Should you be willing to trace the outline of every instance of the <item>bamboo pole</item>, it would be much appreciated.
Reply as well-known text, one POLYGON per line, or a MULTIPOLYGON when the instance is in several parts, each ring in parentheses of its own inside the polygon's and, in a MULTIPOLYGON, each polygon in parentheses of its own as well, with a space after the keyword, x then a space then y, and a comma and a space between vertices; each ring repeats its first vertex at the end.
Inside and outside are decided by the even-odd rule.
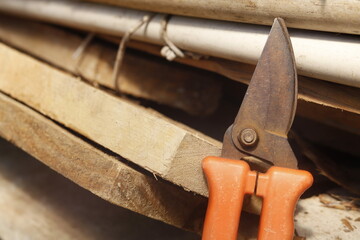
POLYGON ((180 1, 158 0, 82 0, 86 1, 110 4, 125 7, 142 10, 165 13, 187 16, 213 19, 267 25, 271 25, 275 17, 281 17, 286 19, 288 27, 295 28, 324 31, 356 34, 360 34, 360 1, 356 0, 303 0, 299 1, 277 0, 248 0, 244 1, 224 0, 184 0, 180 1))
MULTIPOLYGON (((181 49, 207 55, 253 64, 257 62, 268 36, 269 28, 264 26, 252 25, 201 19, 173 16, 167 24, 167 35, 170 40, 181 49)), ((360 87, 360 73, 359 69, 360 61, 360 38, 353 36, 349 36, 300 30, 294 30, 290 32, 299 74, 307 76, 351 86, 360 87)), ((0 5, 1 11, 44 20, 63 25, 116 36, 122 36, 139 23, 148 12, 138 11, 102 5, 69 1, 21 0, 1 0, 0 5)), ((162 31, 165 15, 157 14, 147 25, 142 27, 133 34, 134 39, 162 45, 164 44, 162 31)))

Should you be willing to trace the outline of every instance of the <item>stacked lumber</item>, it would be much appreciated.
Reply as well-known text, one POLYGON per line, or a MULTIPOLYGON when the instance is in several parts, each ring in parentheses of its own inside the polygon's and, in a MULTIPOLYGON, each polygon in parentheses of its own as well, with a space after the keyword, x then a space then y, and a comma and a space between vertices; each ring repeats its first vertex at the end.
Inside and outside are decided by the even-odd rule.
MULTIPOLYGON (((167 15, 149 12, 76 1, 62 0, 53 1, 35 0, 1 0, 0 5, 0 12, 9 13, 31 18, 43 20, 53 23, 80 29, 100 34, 107 34, 120 37, 127 35, 125 42, 130 38, 160 45, 171 45, 171 51, 164 49, 163 53, 167 58, 182 57, 188 55, 198 58, 200 55, 217 57, 256 65, 266 41, 270 28, 264 26, 230 22, 167 15)), ((295 29, 290 32, 298 73, 305 76, 356 87, 360 87, 360 76, 357 70, 360 62, 357 54, 360 50, 360 41, 358 36, 344 35, 333 33, 308 31, 295 29)))
MULTIPOLYGON (((127 239, 139 239, 145 236, 151 239, 157 239, 165 235, 162 239, 176 239, 180 240, 185 238, 197 239, 196 234, 192 234, 151 219, 112 204, 85 190, 28 155, 4 140, 0 138, 0 152, 1 156, 0 167, 0 210, 1 214, 0 221, 0 235, 2 239, 35 239, 39 240, 58 239, 71 240, 75 239, 82 240, 89 240, 104 239, 115 240, 124 235, 127 239)), ((133 184, 134 189, 138 188, 142 182, 144 190, 150 185, 143 174, 143 182, 140 177, 136 184, 129 182, 123 184, 133 184)), ((132 202, 133 207, 140 209, 140 213, 144 214, 144 210, 140 205, 144 206, 145 198, 142 203, 136 200, 132 202)), ((159 204, 149 196, 147 200, 152 203, 154 208, 159 204)), ((133 169, 134 180, 138 177, 133 169)), ((131 168, 123 166, 123 171, 131 168)), ((156 189, 159 183, 152 186, 156 189)), ((150 187, 147 192, 151 194, 150 187)), ((190 217, 187 221, 192 222, 190 217)))
MULTIPOLYGON (((114 25, 106 29, 100 24, 94 27, 77 16, 76 8, 58 8, 69 4, 87 6, 79 10, 83 14, 90 9, 108 9, 110 15, 129 11, 138 14, 133 20, 143 17, 142 12, 114 7, 69 1, 52 1, 32 0, 35 5, 4 0, 0 2, 1 9, 0 24, 0 137, 11 142, 41 162, 83 188, 111 203, 179 228, 201 233, 208 194, 208 188, 200 165, 205 156, 220 156, 222 137, 226 129, 233 121, 255 68, 256 54, 250 58, 226 57, 220 52, 214 54, 205 47, 198 51, 191 43, 173 41, 185 55, 176 57, 171 63, 162 57, 164 42, 155 34, 147 33, 145 25, 128 40, 124 31, 126 24, 120 27, 114 25), (62 14, 74 9, 74 19, 62 19, 62 14), (59 13, 53 15, 45 9, 58 9, 59 13), (121 45, 125 39, 127 50, 121 53, 121 45), (34 6, 46 6, 37 14, 34 6), (117 70, 119 53, 124 55, 117 70), (29 17, 43 20, 31 21, 29 17)), ((352 52, 350 60, 351 66, 335 76, 336 68, 329 70, 309 66, 317 57, 300 59, 299 69, 298 104, 295 121, 290 138, 294 141, 294 147, 299 153, 299 166, 312 172, 315 178, 315 185, 300 203, 296 219, 297 233, 310 239, 327 239, 326 227, 320 224, 314 228, 313 235, 309 235, 311 223, 319 214, 319 208, 328 207, 318 194, 323 194, 335 183, 353 194, 360 194, 358 169, 360 150, 357 146, 360 139, 360 71, 346 76, 359 60, 352 52)), ((201 1, 184 1, 182 8, 174 3, 168 2, 158 9, 153 8, 163 0, 156 0, 154 6, 145 0, 130 1, 90 0, 94 2, 108 3, 136 9, 183 15, 260 24, 271 24, 268 20, 278 13, 274 10, 267 15, 255 17, 240 3, 234 5, 236 10, 243 9, 244 18, 238 18, 225 0, 217 14, 210 17, 209 13, 219 2, 213 0, 201 15, 197 8, 201 1)), ((300 11, 296 14, 282 16, 289 19, 289 26, 326 31, 336 31, 341 27, 345 33, 358 34, 352 24, 343 29, 341 20, 335 25, 328 21, 336 4, 324 3, 321 21, 316 25, 311 13, 300 11), (300 22, 293 19, 309 19, 300 22)), ((253 197, 246 200, 244 208, 249 216, 242 228, 248 230, 239 238, 251 240, 256 230, 258 217, 261 207, 261 200, 253 197)), ((357 44, 360 40, 356 35, 335 37, 329 33, 316 34, 312 36, 329 36, 337 44, 357 44)), ((342 220, 345 212, 331 209, 325 213, 340 219, 340 224, 334 221, 333 228, 350 226, 342 220)), ((159 30, 163 15, 155 14, 148 23, 149 32, 159 30)), ((294 31, 295 41, 308 39, 311 32, 294 31)), ((190 18, 175 16, 168 27, 174 26, 183 20, 192 23, 190 18)), ((349 239, 357 239, 356 231, 346 231, 338 237, 349 239)), ((239 24, 247 29, 262 29, 260 35, 266 35, 267 27, 239 24)), ((219 26, 234 26, 238 23, 214 21, 214 30, 219 26)), ((7 171, 0 166, 0 182, 5 187, 10 184, 1 177, 7 171)), ((255 6, 258 12, 269 11, 263 3, 255 6)), ((41 208, 45 216, 56 216, 54 212, 41 208)), ((357 219, 358 209, 354 208, 350 214, 352 219, 357 219)), ((357 3, 350 1, 345 5, 356 9, 357 3)), ((351 221, 351 228, 360 227, 355 220, 351 221)), ((10 219, 13 213, 10 209, 6 212, 10 219)), ((26 199, 28 193, 20 192, 26 199)), ((21 229, 27 229, 25 222, 21 229)), ((80 225, 84 229, 91 226, 80 225)), ((306 1, 304 8, 311 3, 306 1)))

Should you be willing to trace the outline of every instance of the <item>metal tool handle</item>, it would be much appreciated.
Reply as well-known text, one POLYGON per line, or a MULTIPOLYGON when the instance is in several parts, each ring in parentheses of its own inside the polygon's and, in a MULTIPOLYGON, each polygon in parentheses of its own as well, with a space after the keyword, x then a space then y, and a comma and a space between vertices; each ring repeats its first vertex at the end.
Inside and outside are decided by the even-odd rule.
POLYGON ((303 192, 311 186, 313 182, 313 178, 311 174, 306 171, 277 167, 271 167, 266 174, 259 174, 257 184, 257 190, 256 195, 263 197, 263 202, 258 235, 258 240, 292 240, 294 235, 294 212, 296 204, 303 192))
POLYGON ((244 195, 252 193, 255 186, 256 178, 256 173, 251 171, 247 163, 242 161, 227 159, 216 157, 208 157, 203 160, 203 169, 207 179, 209 190, 209 201, 203 231, 202 240, 237 240, 238 228, 240 220, 240 215, 242 207, 244 195))

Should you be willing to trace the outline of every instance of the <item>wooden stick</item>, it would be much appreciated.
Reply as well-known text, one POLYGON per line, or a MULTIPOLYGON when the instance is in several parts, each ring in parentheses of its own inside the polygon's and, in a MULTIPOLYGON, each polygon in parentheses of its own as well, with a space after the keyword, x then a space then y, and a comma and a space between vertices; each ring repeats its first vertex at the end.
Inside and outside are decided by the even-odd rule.
POLYGON ((79 75, 91 82, 128 94, 138 97, 148 99, 180 109, 192 114, 198 115, 211 114, 217 107, 222 93, 221 77, 206 71, 192 69, 186 66, 172 64, 162 59, 150 57, 149 55, 131 51, 126 52, 121 71, 116 84, 112 81, 113 67, 115 60, 116 50, 115 46, 103 44, 93 40, 78 59, 72 57, 74 53, 83 40, 78 34, 70 33, 64 30, 46 25, 5 16, 0 16, 0 39, 20 49, 74 74, 79 75))
POLYGON ((9 95, 35 109, 95 142, 150 171, 187 189, 203 195, 207 195, 207 189, 201 166, 201 162, 204 157, 211 155, 220 156, 221 143, 171 120, 153 111, 149 111, 142 107, 125 100, 119 99, 80 81, 75 78, 8 47, 0 43, 0 65, 3 69, 0 73, 0 90, 9 95))
POLYGON ((176 1, 160 0, 133 0, 129 1, 119 0, 82 0, 84 1, 110 4, 135 9, 172 14, 214 19, 251 23, 271 26, 274 18, 279 17, 286 19, 287 27, 315 30, 356 34, 360 34, 359 28, 360 22, 359 14, 360 10, 360 3, 356 0, 343 0, 317 1, 305 0, 297 2, 281 1, 282 2, 264 0, 248 1, 218 0, 199 0, 195 1, 191 0, 176 1))
MULTIPOLYGON (((72 134, 45 117, 31 109, 0 93, 0 136, 10 141, 42 162, 79 185, 104 199, 117 205, 131 210, 152 218, 157 219, 180 228, 183 228, 197 232, 201 231, 202 219, 206 204, 205 199, 185 191, 168 183, 156 180, 154 176, 141 173, 128 166, 128 164, 122 162, 121 158, 107 154, 72 134)), ((26 79, 32 81, 31 77, 26 79)), ((51 99, 42 99, 46 101, 51 99)), ((57 106, 60 108, 65 106, 57 106)))

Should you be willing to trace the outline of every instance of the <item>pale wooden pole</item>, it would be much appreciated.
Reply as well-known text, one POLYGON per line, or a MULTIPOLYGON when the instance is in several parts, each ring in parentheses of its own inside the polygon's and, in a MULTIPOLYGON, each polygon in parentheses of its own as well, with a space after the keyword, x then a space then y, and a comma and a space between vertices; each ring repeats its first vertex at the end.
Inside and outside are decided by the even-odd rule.
POLYGON ((249 23, 267 25, 272 25, 274 17, 281 17, 286 20, 288 27, 295 28, 355 34, 360 34, 360 1, 356 0, 303 0, 299 1, 277 0, 248 0, 244 1, 240 0, 184 0, 180 1, 162 0, 82 0, 87 1, 117 5, 118 6, 142 10, 172 14, 212 19, 249 23))

